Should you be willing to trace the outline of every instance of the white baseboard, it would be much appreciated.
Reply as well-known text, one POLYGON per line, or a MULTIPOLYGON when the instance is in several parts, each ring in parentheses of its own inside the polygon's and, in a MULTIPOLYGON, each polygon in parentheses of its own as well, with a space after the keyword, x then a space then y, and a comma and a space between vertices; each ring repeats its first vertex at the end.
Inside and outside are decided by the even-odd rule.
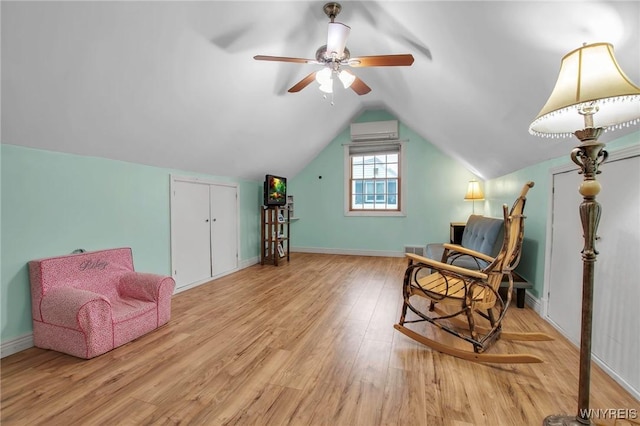
POLYGON ((32 333, 29 333, 22 336, 2 342, 0 346, 0 359, 16 353, 30 348, 34 346, 32 333))
POLYGON ((525 298, 525 304, 533 309, 538 315, 542 317, 542 305, 539 299, 534 297, 529 291, 526 291, 525 298))
MULTIPOLYGON (((574 346, 579 350, 580 341, 574 341, 567 335, 565 331, 549 318, 546 313, 547 299, 537 299, 528 292, 526 294, 526 304, 530 306, 537 314, 554 328, 574 346)), ((634 397, 640 400, 640 390, 636 389, 626 380, 613 370, 596 355, 592 353, 592 361, 600 367, 609 376, 626 390, 634 397)))
MULTIPOLYGON (((592 362, 596 364, 608 375, 632 395, 636 399, 640 400, 640 389, 635 388, 626 380, 613 370, 603 361, 596 355, 592 351, 592 356, 591 358, 592 362)), ((572 339, 560 326, 547 316, 542 316, 543 319, 555 329, 571 344, 578 350, 580 350, 580 341, 572 339)))
POLYGON ((393 257, 404 257, 405 253, 400 251, 384 251, 372 250, 350 249, 336 249, 330 248, 308 247, 291 247, 292 252, 312 253, 325 254, 352 255, 361 256, 393 257))
POLYGON ((597 356, 592 354, 592 360, 607 374, 611 377, 634 397, 638 400, 640 400, 640 389, 635 388, 626 380, 613 370, 604 362, 597 356))
POLYGON ((260 262, 260 260, 258 256, 252 258, 244 260, 240 262, 239 269, 244 269, 248 267, 252 266, 260 262))
POLYGON ((238 267, 220 274, 195 282, 186 285, 175 289, 173 294, 177 294, 182 292, 199 286, 207 283, 211 281, 225 276, 234 273, 251 266, 257 264, 259 261, 258 257, 254 257, 240 262, 238 267))

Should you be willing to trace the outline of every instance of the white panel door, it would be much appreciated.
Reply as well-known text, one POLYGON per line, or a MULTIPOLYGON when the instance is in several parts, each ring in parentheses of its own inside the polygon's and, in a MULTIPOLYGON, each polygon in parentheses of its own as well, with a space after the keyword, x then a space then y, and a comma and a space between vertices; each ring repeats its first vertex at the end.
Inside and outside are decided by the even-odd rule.
POLYGON ((235 186, 216 185, 210 185, 211 202, 210 206, 211 214, 211 262, 213 266, 212 276, 217 276, 238 268, 238 232, 237 189, 235 186))
MULTIPOLYGON (((636 395, 640 394, 640 369, 636 368, 640 356, 640 317, 637 313, 637 304, 640 299, 640 282, 637 271, 640 258, 640 156, 607 162, 600 167, 602 174, 597 176, 603 188, 597 198, 602 207, 602 214, 597 234, 599 238, 595 245, 599 253, 595 266, 592 351, 617 380, 636 395)), ((582 198, 577 190, 582 178, 576 171, 554 175, 552 240, 548 308, 547 315, 574 343, 579 344, 582 282, 582 262, 580 252, 583 246, 582 231, 578 210, 582 198)))
POLYGON ((172 240, 172 260, 174 268, 173 275, 178 289, 192 283, 211 277, 210 215, 209 190, 208 185, 179 181, 173 181, 173 187, 171 212, 172 240))

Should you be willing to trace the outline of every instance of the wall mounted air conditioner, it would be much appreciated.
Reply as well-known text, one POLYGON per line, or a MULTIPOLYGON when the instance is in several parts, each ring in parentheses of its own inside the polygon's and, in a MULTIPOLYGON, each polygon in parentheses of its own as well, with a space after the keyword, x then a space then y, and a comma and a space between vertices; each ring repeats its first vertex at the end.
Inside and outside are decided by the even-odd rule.
POLYGON ((388 121, 367 122, 359 123, 351 123, 351 140, 355 142, 360 141, 397 140, 399 135, 398 130, 398 120, 390 120, 388 121))

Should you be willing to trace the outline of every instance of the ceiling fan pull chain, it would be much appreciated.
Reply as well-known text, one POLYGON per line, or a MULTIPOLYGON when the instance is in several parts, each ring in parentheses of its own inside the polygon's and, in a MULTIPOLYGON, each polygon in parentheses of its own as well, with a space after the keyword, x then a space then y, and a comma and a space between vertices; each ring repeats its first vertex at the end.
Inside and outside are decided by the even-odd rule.
POLYGON ((334 106, 334 93, 332 92, 328 93, 324 93, 322 97, 323 97, 324 100, 328 100, 329 101, 331 106, 334 106), (328 94, 329 96, 330 94, 330 100, 329 98, 328 94))

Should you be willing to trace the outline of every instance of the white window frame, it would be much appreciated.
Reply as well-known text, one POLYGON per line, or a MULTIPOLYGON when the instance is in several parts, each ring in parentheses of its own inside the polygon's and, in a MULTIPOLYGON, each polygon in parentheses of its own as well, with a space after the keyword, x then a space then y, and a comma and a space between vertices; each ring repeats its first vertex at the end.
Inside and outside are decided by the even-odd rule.
POLYGON ((396 216, 406 216, 407 196, 406 186, 407 186, 406 146, 405 145, 407 141, 393 140, 395 141, 356 142, 344 144, 344 173, 343 177, 344 183, 344 216, 379 216, 383 217, 396 216), (387 150, 390 145, 399 146, 398 156, 399 160, 399 191, 398 195, 400 202, 400 210, 350 210, 351 194, 350 180, 351 176, 351 147, 358 147, 367 146, 372 148, 372 153, 379 149, 381 152, 387 150))

